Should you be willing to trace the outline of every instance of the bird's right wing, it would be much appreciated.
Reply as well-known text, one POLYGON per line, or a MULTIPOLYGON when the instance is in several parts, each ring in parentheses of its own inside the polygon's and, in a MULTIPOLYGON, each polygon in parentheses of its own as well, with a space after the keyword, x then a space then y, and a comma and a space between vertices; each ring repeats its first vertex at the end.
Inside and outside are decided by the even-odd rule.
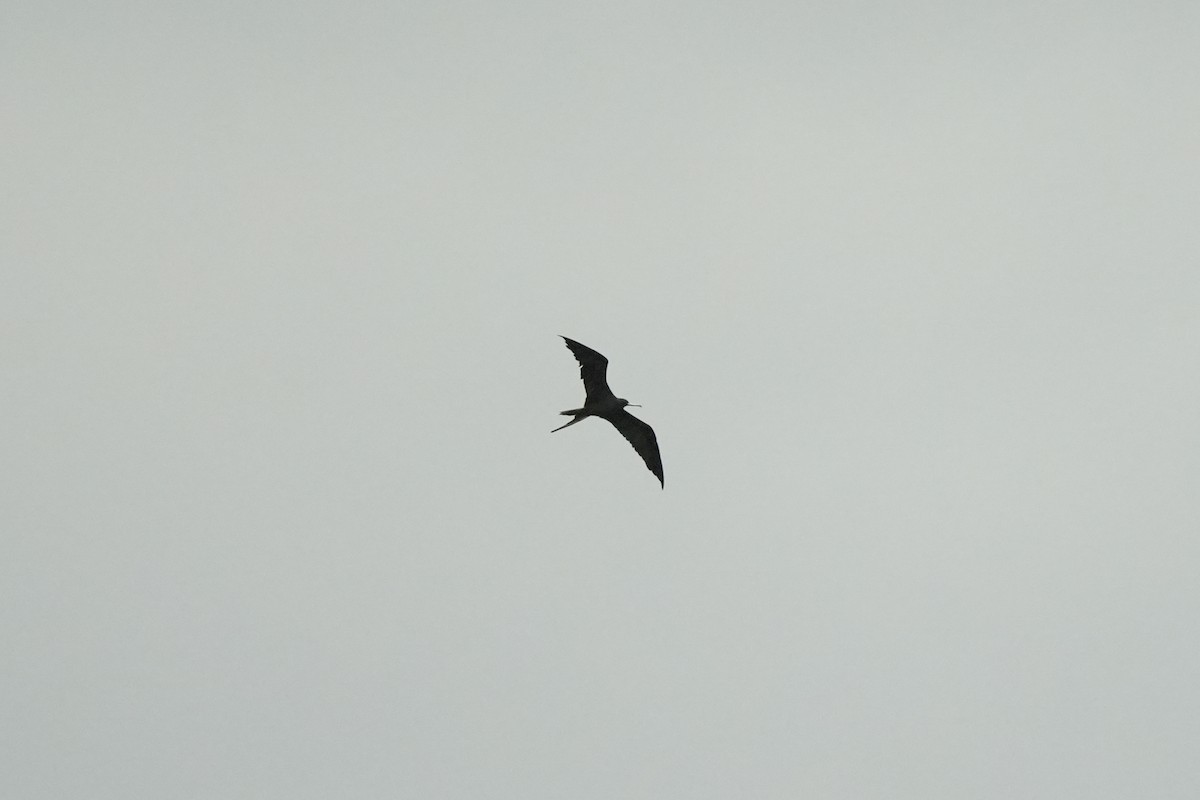
POLYGON ((605 417, 626 438, 643 460, 651 472, 660 480, 660 484, 665 487, 663 467, 660 453, 655 434, 651 426, 645 422, 635 417, 626 410, 622 409, 605 417))
POLYGON ((564 341, 580 365, 580 373, 585 389, 588 403, 590 403, 612 395, 606 380, 606 373, 608 362, 607 358, 595 351, 569 338, 563 336, 564 341))

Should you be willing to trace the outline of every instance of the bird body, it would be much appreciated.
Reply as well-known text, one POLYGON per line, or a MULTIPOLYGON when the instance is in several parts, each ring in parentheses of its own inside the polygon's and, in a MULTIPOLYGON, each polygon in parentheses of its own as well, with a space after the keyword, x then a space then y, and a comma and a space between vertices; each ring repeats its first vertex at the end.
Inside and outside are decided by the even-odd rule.
POLYGON ((654 432, 650 425, 635 417, 626 410, 626 406, 635 405, 622 398, 617 398, 608 386, 606 375, 608 360, 601 354, 563 335, 564 341, 579 363, 581 376, 586 392, 584 407, 559 412, 575 418, 550 432, 556 432, 592 416, 603 418, 611 423, 627 440, 641 457, 650 471, 660 480, 660 484, 665 487, 661 457, 654 432))

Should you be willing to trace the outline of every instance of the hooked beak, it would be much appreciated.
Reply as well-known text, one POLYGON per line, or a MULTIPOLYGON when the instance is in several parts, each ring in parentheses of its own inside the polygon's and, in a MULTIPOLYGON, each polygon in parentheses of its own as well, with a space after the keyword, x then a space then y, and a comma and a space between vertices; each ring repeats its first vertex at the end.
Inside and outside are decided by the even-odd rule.
POLYGON ((642 405, 640 404, 635 404, 629 403, 626 405, 633 407, 642 407, 642 405))

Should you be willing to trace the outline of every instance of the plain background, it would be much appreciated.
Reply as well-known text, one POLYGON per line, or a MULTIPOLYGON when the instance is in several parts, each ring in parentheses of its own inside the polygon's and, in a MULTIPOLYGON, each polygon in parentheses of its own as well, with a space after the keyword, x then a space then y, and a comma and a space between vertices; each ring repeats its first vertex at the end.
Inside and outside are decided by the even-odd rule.
POLYGON ((1200 6, 1193 2, 428 2, 15 2, 0 9, 0 284, 0 794, 9 798, 948 798, 1194 798, 1200 795, 1200 499, 1200 6), (667 472, 664 491, 612 428, 595 420, 549 435, 584 393, 561 333, 609 356, 611 385, 657 430, 667 472))

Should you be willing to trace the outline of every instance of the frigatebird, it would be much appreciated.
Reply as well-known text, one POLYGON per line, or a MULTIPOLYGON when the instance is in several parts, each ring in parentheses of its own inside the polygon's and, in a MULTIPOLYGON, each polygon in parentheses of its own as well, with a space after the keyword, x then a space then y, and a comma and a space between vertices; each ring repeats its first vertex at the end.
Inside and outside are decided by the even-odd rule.
POLYGON ((614 395, 607 384, 606 375, 608 359, 599 353, 567 337, 561 336, 580 365, 580 373, 586 392, 584 407, 562 411, 561 415, 575 415, 571 421, 550 432, 555 432, 591 416, 599 417, 608 421, 626 438, 643 460, 650 471, 660 480, 660 484, 665 488, 662 462, 655 434, 651 426, 625 410, 626 406, 640 407, 614 395))

